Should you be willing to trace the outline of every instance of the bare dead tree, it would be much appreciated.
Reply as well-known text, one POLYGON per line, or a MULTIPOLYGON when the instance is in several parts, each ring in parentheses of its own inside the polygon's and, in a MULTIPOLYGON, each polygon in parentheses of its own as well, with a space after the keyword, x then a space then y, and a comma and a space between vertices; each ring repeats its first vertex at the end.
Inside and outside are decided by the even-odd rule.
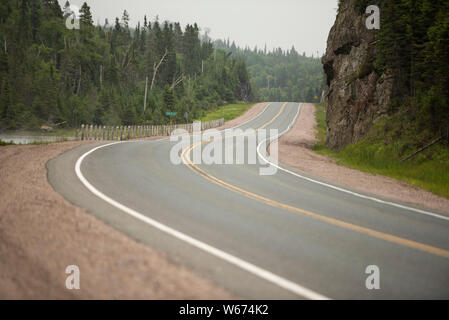
POLYGON ((103 87, 103 65, 100 65, 100 88, 102 91, 103 87))
POLYGON ((153 88, 156 77, 157 72, 159 68, 165 59, 168 53, 168 51, 169 50, 165 49, 165 53, 164 54, 160 60, 158 64, 154 63, 154 67, 152 81, 150 86, 149 93, 151 93, 152 89, 153 88))
POLYGON ((125 54, 122 60, 122 65, 121 63, 122 68, 125 68, 125 63, 127 68, 128 64, 129 65, 132 59, 132 53, 133 55, 132 48, 132 44, 130 44, 127 49, 125 54))
POLYGON ((144 104, 144 111, 143 111, 145 115, 146 109, 147 94, 148 90, 148 77, 146 77, 145 89, 144 104))
POLYGON ((176 79, 173 82, 170 87, 170 89, 173 89, 171 90, 175 89, 175 87, 179 85, 185 78, 185 77, 183 74, 181 75, 176 79))
POLYGON ((76 93, 78 96, 80 91, 81 85, 82 72, 81 65, 79 65, 79 66, 79 79, 76 93))

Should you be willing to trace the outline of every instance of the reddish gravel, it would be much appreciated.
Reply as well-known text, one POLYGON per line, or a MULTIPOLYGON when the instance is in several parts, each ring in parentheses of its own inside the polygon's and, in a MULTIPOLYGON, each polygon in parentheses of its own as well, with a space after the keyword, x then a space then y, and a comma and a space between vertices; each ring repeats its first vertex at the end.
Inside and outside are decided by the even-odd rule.
MULTIPOLYGON (((89 142, 68 142, 43 145, 28 145, 0 147, 0 299, 107 299, 111 298, 156 299, 229 299, 233 296, 189 270, 171 263, 163 254, 147 246, 138 243, 68 202, 64 198, 54 191, 47 181, 45 165, 47 161, 72 148, 89 142), (66 276, 65 268, 72 264, 78 265, 81 271, 81 290, 66 290, 65 285, 66 276)), ((258 103, 242 116, 227 123, 219 129, 230 128, 253 118, 263 110, 266 104, 258 103)))
POLYGON ((138 243, 68 202, 52 189, 47 181, 45 164, 50 159, 55 157, 63 152, 81 144, 81 142, 65 142, 56 144, 0 147, 0 299, 107 299, 111 298, 160 299, 226 299, 231 297, 228 293, 189 270, 169 262, 163 254, 151 248, 138 243), (70 264, 77 264, 81 271, 81 290, 66 290, 65 285, 66 278, 65 269, 70 264))
POLYGON ((280 138, 279 143, 279 158, 280 162, 324 178, 331 181, 390 199, 401 201, 449 213, 449 200, 435 195, 431 193, 397 180, 383 176, 366 173, 338 165, 332 158, 315 153, 311 148, 316 142, 316 133, 315 106, 312 104, 303 104, 300 114, 295 124, 289 132, 280 138))

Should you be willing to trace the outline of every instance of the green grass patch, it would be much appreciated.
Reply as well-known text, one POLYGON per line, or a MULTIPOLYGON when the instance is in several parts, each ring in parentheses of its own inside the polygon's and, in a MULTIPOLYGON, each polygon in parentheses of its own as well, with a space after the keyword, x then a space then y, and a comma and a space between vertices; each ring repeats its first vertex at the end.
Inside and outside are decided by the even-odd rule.
POLYGON ((8 130, 4 132, 5 134, 12 135, 16 135, 21 136, 19 135, 28 136, 49 136, 74 137, 76 132, 76 129, 68 128, 60 128, 56 129, 52 130, 54 131, 47 132, 40 130, 8 130))
POLYGON ((326 134, 325 109, 322 104, 316 104, 317 111, 318 141, 313 149, 318 153, 335 158, 338 164, 369 173, 387 176, 426 190, 449 199, 449 146, 443 142, 436 144, 405 163, 400 160, 418 149, 416 142, 419 138, 414 134, 399 130, 394 131, 390 128, 400 128, 399 119, 389 118, 376 124, 365 139, 359 142, 348 146, 339 152, 328 149, 325 145, 326 134))
POLYGON ((69 140, 65 138, 61 138, 56 141, 37 141, 26 144, 29 145, 46 145, 58 143, 65 142, 69 141, 69 140))
POLYGON ((0 146, 1 146, 16 145, 12 142, 6 142, 0 139, 0 146))
POLYGON ((197 121, 205 122, 219 119, 224 118, 225 121, 229 121, 234 119, 240 116, 249 110, 254 104, 237 103, 239 104, 233 104, 222 106, 210 111, 197 121))

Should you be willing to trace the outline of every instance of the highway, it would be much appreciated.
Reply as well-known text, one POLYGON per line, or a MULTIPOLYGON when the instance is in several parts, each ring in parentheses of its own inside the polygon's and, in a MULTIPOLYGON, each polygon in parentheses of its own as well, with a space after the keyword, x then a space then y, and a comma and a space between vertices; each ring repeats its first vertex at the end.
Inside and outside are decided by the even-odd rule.
MULTIPOLYGON (((394 202, 334 184, 281 164, 275 175, 260 176, 260 164, 194 164, 192 160, 195 149, 218 143, 220 139, 189 146, 182 151, 182 164, 175 165, 170 160, 170 152, 176 143, 166 139, 83 145, 67 152, 47 163, 49 180, 53 187, 67 199, 122 232, 165 253, 171 261, 189 267, 202 276, 242 298, 259 299, 449 299, 449 215, 394 202), (378 266, 380 273, 380 290, 368 290, 365 285, 367 266, 378 266)), ((242 129, 278 129, 280 133, 288 130, 300 112, 300 103, 271 103, 261 114, 238 127, 242 129)))

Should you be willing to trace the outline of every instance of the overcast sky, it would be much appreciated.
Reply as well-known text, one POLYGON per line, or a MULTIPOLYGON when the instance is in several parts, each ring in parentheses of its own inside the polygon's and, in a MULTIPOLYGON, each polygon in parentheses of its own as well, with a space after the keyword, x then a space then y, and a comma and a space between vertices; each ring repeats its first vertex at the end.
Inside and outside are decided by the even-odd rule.
MULTIPOLYGON (((325 50, 328 33, 335 20, 337 12, 338 0, 126 0, 89 0, 85 2, 91 7, 95 23, 99 22, 103 24, 106 17, 112 24, 116 16, 121 18, 124 8, 128 11, 131 19, 130 23, 133 27, 146 14, 152 22, 157 14, 160 21, 168 20, 174 22, 179 22, 183 25, 196 22, 202 30, 210 29, 210 37, 214 39, 221 39, 228 38, 241 46, 249 45, 252 49, 256 45, 262 49, 266 43, 268 49, 279 47, 289 50, 293 44, 300 53, 304 51, 309 55, 314 54, 318 51, 321 56, 325 50)), ((81 7, 83 0, 69 0, 71 4, 81 7)), ((67 0, 59 0, 62 7, 67 0)))

